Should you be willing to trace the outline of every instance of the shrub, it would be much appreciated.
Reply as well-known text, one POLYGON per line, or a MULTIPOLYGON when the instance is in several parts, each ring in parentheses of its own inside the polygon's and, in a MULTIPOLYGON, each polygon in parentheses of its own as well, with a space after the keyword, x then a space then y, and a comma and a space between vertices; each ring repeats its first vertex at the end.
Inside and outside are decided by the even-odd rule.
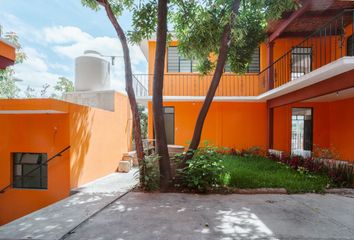
POLYGON ((292 168, 302 173, 321 173, 326 175, 330 177, 336 186, 351 186, 353 182, 353 174, 354 168, 353 164, 350 164, 349 163, 326 159, 330 156, 335 156, 330 150, 322 149, 321 152, 325 158, 317 158, 312 157, 308 158, 304 158, 300 156, 283 156, 280 158, 274 155, 269 155, 269 158, 275 161, 283 163, 288 165, 292 168))
POLYGON ((142 164, 140 167, 140 173, 144 173, 140 178, 140 183, 142 188, 147 191, 153 191, 159 189, 159 181, 160 177, 159 168, 159 156, 155 154, 151 154, 153 155, 146 156, 142 162, 142 164))
POLYGON ((215 148, 207 146, 207 147, 196 150, 192 159, 188 160, 186 163, 186 167, 178 171, 178 178, 182 187, 186 187, 190 189, 195 190, 199 192, 206 192, 209 190, 225 185, 228 178, 228 175, 222 163, 222 155, 217 152, 215 148))

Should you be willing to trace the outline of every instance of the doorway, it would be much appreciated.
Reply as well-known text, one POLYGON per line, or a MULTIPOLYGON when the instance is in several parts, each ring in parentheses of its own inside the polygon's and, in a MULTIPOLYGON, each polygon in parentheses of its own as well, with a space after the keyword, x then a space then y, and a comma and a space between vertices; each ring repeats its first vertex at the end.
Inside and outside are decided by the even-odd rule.
POLYGON ((165 124, 165 128, 166 134, 167 144, 172 145, 176 144, 175 143, 175 130, 174 132, 175 127, 175 125, 174 107, 163 107, 163 112, 165 124))
POLYGON ((305 157, 310 157, 313 147, 313 108, 292 108, 292 128, 291 147, 291 151, 293 155, 299 155, 305 157))

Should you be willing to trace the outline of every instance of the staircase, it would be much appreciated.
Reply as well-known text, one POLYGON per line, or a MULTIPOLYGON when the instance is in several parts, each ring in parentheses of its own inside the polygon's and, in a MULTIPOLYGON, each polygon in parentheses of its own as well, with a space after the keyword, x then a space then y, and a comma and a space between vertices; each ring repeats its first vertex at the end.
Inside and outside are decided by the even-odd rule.
POLYGON ((138 165, 138 161, 136 151, 129 151, 131 152, 124 153, 122 159, 119 163, 118 170, 118 172, 125 172, 125 173, 129 172, 132 168, 133 167, 137 167, 138 165))

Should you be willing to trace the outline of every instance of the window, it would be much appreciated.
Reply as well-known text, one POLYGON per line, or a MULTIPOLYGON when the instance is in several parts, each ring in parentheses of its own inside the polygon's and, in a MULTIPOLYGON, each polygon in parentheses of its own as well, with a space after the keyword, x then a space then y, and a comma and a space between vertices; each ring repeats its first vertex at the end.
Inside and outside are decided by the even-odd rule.
POLYGON ((13 153, 13 187, 16 188, 44 189, 47 189, 47 154, 43 153, 13 153))
POLYGON ((291 80, 294 80, 310 72, 312 67, 312 48, 302 47, 296 47, 298 48, 293 48, 291 54, 291 71, 292 69, 291 76, 291 80))
POLYGON ((167 52, 167 72, 197 72, 196 68, 197 62, 194 60, 189 59, 185 58, 179 54, 178 49, 177 47, 168 47, 167 52))
MULTIPOLYGON (((259 73, 260 71, 260 47, 256 48, 253 54, 252 53, 251 62, 249 64, 247 71, 249 73, 259 73)), ((231 68, 229 64, 226 64, 225 67, 224 71, 227 72, 231 72, 231 68)))
POLYGON ((292 108, 292 123, 291 146, 292 154, 304 156, 312 151, 313 139, 313 112, 312 108, 292 108))

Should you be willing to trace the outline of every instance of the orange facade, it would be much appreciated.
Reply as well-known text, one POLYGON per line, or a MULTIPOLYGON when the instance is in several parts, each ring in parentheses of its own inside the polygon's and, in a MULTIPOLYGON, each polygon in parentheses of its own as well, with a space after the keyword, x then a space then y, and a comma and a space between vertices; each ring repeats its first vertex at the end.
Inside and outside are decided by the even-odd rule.
POLYGON ((131 114, 127 96, 117 93, 115 97, 115 113, 99 109, 73 104, 51 99, 1 100, 1 106, 0 110, 13 111, 12 114, 0 114, 0 129, 2 133, 0 137, 0 185, 1 189, 12 182, 12 165, 11 152, 34 152, 47 153, 49 158, 68 146, 72 147, 60 157, 54 159, 48 163, 48 189, 42 190, 9 188, 5 193, 0 194, 0 225, 44 207, 68 196, 71 189, 116 171, 123 153, 128 151, 130 147, 131 131, 131 114), (38 110, 46 111, 51 110, 58 113, 38 114, 38 110), (15 110, 33 112, 20 113, 15 110))
POLYGON ((354 126, 353 122, 354 116, 354 98, 330 102, 316 102, 312 103, 310 102, 293 104, 276 108, 274 110, 274 149, 284 151, 289 153, 291 148, 291 114, 292 116, 291 107, 300 107, 313 108, 313 130, 314 134, 313 139, 313 147, 327 148, 338 154, 340 159, 350 161, 354 161, 354 150, 353 152, 354 141, 352 135, 354 132, 354 126))
MULTIPOLYGON (((206 141, 210 144, 221 147, 228 147, 238 149, 246 149, 253 146, 266 147, 266 103, 224 102, 213 102, 205 122, 203 130, 201 145, 206 141)), ((181 145, 187 147, 192 137, 196 121, 202 102, 166 102, 163 106, 173 106, 175 111, 175 144, 181 145)), ((149 138, 153 138, 152 104, 149 102, 149 138)))
POLYGON ((0 38, 0 69, 3 69, 13 64, 14 64, 16 58, 15 47, 10 44, 6 41, 5 41, 0 38))
MULTIPOLYGON (((332 148, 339 152, 341 159, 354 161, 354 151, 350 151, 353 143, 348 134, 353 133, 353 125, 349 122, 354 118, 352 109, 353 99, 333 102, 310 102, 294 104, 274 109, 274 145, 274 149, 290 152, 291 146, 291 107, 310 107, 314 109, 313 146, 332 148)), ((233 147, 238 149, 247 148, 253 146, 267 147, 267 110, 266 101, 260 102, 223 102, 213 102, 208 114, 203 130, 202 139, 218 146, 233 147)), ((273 58, 275 62, 273 69, 274 75, 274 88, 278 87, 291 80, 291 50, 300 43, 302 48, 311 48, 310 72, 347 55, 347 46, 349 37, 353 34, 352 25, 348 24, 343 35, 332 35, 324 37, 323 33, 316 34, 307 41, 302 37, 289 37, 279 38, 274 41, 273 58)), ((175 127, 174 131, 175 143, 186 147, 192 136, 197 116, 202 103, 198 101, 194 102, 192 96, 205 96, 209 87, 211 76, 201 76, 196 73, 167 73, 167 61, 166 59, 163 96, 167 97, 176 96, 183 102, 174 102, 170 99, 164 105, 174 107, 175 127)), ((267 66, 267 58, 268 50, 266 44, 262 43, 260 47, 260 74, 248 74, 240 76, 224 73, 215 96, 220 97, 257 96, 265 92, 267 86, 268 72, 262 72, 267 66)), ((149 41, 148 64, 149 79, 148 84, 150 97, 152 94, 152 75, 154 70, 156 41, 149 41)), ((153 138, 153 123, 151 102, 149 102, 149 138, 153 138)), ((174 41, 170 45, 175 46, 179 43, 174 41)), ((332 81, 341 81, 338 78, 332 81)))

